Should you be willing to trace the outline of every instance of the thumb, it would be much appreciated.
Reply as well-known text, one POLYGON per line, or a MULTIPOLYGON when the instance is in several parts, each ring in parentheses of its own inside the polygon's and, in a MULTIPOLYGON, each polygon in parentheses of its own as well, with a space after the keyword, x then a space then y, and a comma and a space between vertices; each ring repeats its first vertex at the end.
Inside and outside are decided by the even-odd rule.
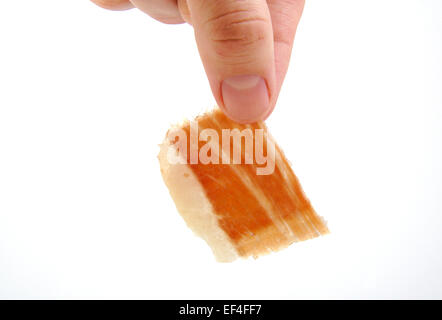
POLYGON ((272 98, 276 85, 275 75, 273 35, 271 19, 266 0, 228 0, 218 1, 196 0, 186 0, 191 21, 195 31, 195 35, 199 51, 214 97, 219 105, 230 118, 238 122, 247 123, 263 120, 270 114, 275 99, 272 98))

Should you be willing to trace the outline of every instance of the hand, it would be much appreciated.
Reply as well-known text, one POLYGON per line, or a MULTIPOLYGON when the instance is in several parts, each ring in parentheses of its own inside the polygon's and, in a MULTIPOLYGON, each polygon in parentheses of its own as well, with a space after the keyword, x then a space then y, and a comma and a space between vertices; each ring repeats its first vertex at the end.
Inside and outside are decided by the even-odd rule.
POLYGON ((96 4, 108 9, 121 10, 137 7, 159 21, 171 24, 187 22, 193 26, 199 51, 213 94, 218 104, 231 119, 243 124, 266 119, 273 110, 288 67, 295 33, 304 5, 304 0, 129 0, 91 0, 96 4))

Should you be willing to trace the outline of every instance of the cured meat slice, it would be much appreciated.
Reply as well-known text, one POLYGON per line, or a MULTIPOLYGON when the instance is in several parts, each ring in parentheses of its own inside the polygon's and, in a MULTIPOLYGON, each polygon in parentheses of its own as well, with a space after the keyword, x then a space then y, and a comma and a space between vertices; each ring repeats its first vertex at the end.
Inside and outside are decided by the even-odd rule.
POLYGON ((190 228, 207 242, 218 261, 226 262, 241 257, 258 256, 282 249, 294 242, 307 240, 328 233, 327 227, 323 219, 317 215, 302 189, 286 158, 269 133, 264 123, 245 125, 236 123, 227 118, 218 108, 198 117, 193 121, 187 121, 170 129, 161 147, 159 157, 162 175, 178 210, 190 228))

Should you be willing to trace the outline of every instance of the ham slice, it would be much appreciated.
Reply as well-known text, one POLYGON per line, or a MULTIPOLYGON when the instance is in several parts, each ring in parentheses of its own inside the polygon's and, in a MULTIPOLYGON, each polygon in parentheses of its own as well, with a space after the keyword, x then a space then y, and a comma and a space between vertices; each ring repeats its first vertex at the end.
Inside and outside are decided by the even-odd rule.
POLYGON ((225 262, 232 261, 239 257, 255 257, 285 248, 294 242, 308 240, 328 233, 327 227, 323 219, 317 215, 303 191, 285 156, 270 135, 264 123, 245 125, 236 123, 227 118, 218 108, 198 117, 193 121, 187 121, 170 129, 160 149, 159 159, 162 175, 178 210, 190 228, 208 243, 218 261, 225 262), (236 141, 225 133, 235 132, 252 133, 236 141), (256 153, 259 148, 263 151, 261 155, 256 153), (253 141, 252 148, 247 143, 253 141), (235 153, 237 158, 234 163, 235 153))

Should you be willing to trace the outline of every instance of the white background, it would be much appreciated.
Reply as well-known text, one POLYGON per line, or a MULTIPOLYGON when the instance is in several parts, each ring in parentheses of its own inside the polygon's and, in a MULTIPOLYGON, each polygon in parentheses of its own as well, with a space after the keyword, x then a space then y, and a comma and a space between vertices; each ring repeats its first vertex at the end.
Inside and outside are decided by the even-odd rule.
POLYGON ((213 106, 214 102, 195 46, 191 27, 164 25, 137 11, 112 12, 101 9, 86 1, 3 1, 0 12, 0 298, 350 298, 442 298, 442 1, 403 1, 308 0, 298 31, 291 65, 276 109, 268 121, 269 127, 286 154, 315 208, 329 223, 332 235, 291 246, 286 250, 255 260, 242 260, 229 264, 216 263, 208 246, 188 229, 177 212, 162 180, 156 156, 169 125, 213 106))

